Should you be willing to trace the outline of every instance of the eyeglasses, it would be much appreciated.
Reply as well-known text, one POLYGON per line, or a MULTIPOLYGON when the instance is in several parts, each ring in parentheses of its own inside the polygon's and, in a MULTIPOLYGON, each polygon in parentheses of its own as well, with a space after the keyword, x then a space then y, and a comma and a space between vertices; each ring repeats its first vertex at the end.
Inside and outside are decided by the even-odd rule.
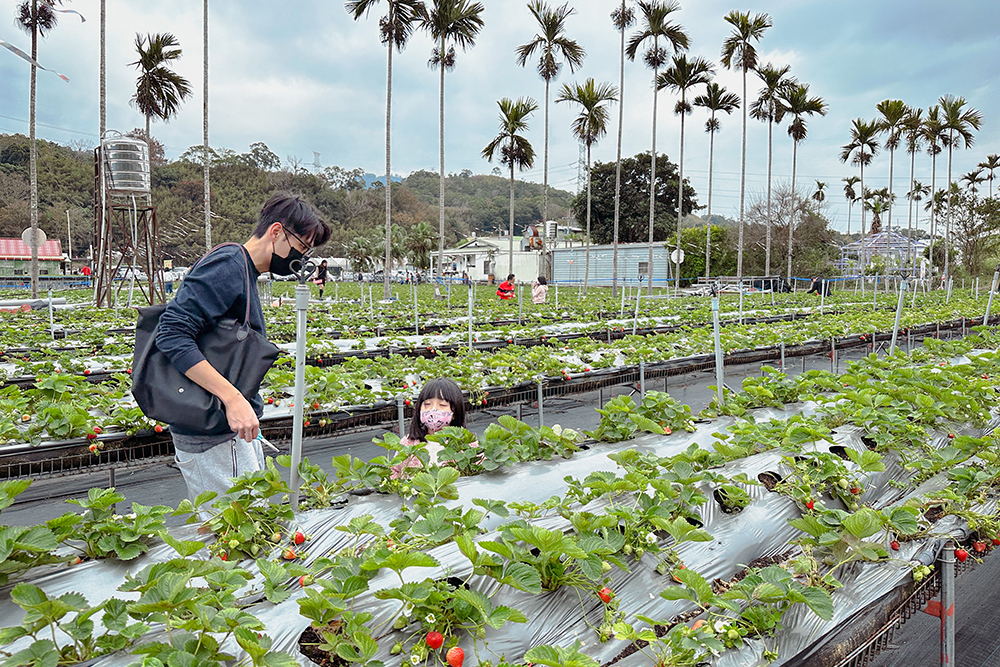
POLYGON ((300 250, 304 259, 311 256, 315 249, 311 245, 307 243, 300 237, 282 225, 282 228, 286 235, 286 242, 289 234, 298 241, 304 250, 300 250))

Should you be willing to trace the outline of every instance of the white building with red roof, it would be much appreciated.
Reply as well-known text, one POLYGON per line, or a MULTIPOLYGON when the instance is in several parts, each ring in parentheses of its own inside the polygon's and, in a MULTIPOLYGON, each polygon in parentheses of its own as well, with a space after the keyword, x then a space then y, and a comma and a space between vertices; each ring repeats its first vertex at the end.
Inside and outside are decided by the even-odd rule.
MULTIPOLYGON (((31 248, 20 239, 12 238, 0 238, 0 276, 30 276, 31 248)), ((62 265, 66 260, 61 247, 61 241, 57 239, 49 239, 38 249, 39 275, 58 275, 62 273, 62 265)))

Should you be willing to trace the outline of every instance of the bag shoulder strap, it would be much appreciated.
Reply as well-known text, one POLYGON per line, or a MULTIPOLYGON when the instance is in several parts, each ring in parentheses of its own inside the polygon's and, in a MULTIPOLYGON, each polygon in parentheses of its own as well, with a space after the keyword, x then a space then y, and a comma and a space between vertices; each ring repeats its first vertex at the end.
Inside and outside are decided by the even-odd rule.
POLYGON ((240 250, 240 256, 244 263, 246 283, 245 313, 242 326, 249 328, 250 294, 251 283, 249 273, 249 264, 247 260, 245 248, 240 244, 233 242, 224 242, 215 246, 207 252, 192 266, 192 270, 213 252, 220 248, 230 246, 237 246, 240 250))

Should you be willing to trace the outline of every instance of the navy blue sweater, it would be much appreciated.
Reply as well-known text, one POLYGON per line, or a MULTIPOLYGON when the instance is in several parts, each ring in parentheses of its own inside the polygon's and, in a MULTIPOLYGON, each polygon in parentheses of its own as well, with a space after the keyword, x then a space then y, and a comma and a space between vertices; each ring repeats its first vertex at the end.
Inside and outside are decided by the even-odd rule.
MULTIPOLYGON (((242 323, 246 317, 247 299, 249 298, 249 326, 263 335, 267 335, 256 283, 259 274, 249 254, 243 246, 233 244, 220 247, 198 262, 185 277, 179 290, 160 318, 156 343, 179 372, 184 373, 205 358, 197 345, 198 337, 213 326, 216 321, 223 318, 232 318, 242 323), (246 276, 249 269, 249 284, 246 276)), ((258 417, 263 414, 263 401, 258 393, 250 403, 258 417)), ((203 435, 196 433, 183 433, 171 427, 171 431, 183 435, 203 435)))

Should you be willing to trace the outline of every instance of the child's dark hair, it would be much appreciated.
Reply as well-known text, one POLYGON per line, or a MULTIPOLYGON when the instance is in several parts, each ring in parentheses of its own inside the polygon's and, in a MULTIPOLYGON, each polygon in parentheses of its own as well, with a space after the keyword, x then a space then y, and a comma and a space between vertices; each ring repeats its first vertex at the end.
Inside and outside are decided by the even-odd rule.
POLYGON ((546 285, 547 281, 545 277, 540 275, 537 279, 537 283, 540 285, 546 285))
POLYGON ((420 392, 414 405, 414 409, 408 434, 409 438, 415 441, 424 441, 428 433, 427 427, 420 421, 420 408, 424 401, 434 397, 447 401, 451 407, 453 415, 449 426, 465 427, 465 398, 459 385, 453 380, 449 378, 436 378, 425 383, 420 392))

